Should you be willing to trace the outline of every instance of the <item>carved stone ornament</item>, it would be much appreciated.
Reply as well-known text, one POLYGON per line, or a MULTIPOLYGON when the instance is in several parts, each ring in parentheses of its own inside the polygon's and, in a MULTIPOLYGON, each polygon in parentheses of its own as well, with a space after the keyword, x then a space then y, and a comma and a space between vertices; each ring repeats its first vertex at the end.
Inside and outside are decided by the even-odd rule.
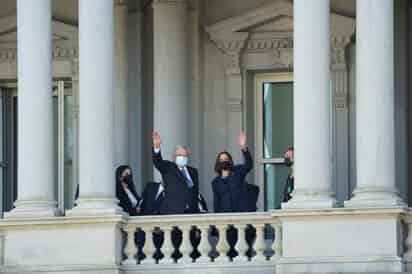
MULTIPOLYGON (((210 38, 226 56, 227 62, 225 62, 227 72, 241 71, 241 66, 240 62, 242 54, 272 52, 273 64, 279 67, 293 67, 293 6, 292 2, 279 0, 271 4, 254 9, 243 14, 226 19, 222 21, 206 27, 206 30, 210 38)), ((331 61, 332 69, 339 69, 346 65, 345 50, 355 30, 355 19, 332 13, 331 14, 331 61)))

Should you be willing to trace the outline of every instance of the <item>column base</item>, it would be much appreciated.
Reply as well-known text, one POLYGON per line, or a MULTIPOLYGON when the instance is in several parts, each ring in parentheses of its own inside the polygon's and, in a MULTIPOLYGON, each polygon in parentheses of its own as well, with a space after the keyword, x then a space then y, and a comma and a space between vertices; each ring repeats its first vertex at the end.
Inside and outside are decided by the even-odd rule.
POLYGON ((348 201, 344 201, 344 206, 348 208, 371 207, 405 207, 406 205, 395 189, 391 188, 357 188, 353 193, 353 197, 348 201))
POLYGON ((111 198, 80 198, 76 201, 77 205, 73 209, 66 211, 66 216, 95 216, 110 215, 108 216, 117 215, 127 215, 118 205, 117 199, 111 198))
POLYGON ((317 209, 332 208, 336 206, 336 200, 334 197, 333 193, 328 192, 302 191, 297 192, 295 191, 292 195, 292 199, 287 202, 281 204, 281 209, 317 209))
POLYGON ((15 207, 9 212, 4 212, 4 219, 21 218, 30 218, 49 217, 53 217, 58 216, 63 214, 57 207, 57 203, 54 201, 50 201, 28 200, 18 200, 14 203, 15 207))

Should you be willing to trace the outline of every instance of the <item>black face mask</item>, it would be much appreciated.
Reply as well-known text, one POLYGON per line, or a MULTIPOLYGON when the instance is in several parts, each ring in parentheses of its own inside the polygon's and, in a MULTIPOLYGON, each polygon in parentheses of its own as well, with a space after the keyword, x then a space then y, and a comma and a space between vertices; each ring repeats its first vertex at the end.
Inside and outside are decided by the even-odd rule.
POLYGON ((133 179, 132 175, 129 174, 124 176, 123 175, 122 179, 124 182, 128 184, 132 184, 133 183, 133 179))
POLYGON ((219 161, 218 165, 218 169, 220 173, 223 170, 231 170, 233 168, 233 164, 232 162, 228 160, 223 160, 225 161, 219 161))

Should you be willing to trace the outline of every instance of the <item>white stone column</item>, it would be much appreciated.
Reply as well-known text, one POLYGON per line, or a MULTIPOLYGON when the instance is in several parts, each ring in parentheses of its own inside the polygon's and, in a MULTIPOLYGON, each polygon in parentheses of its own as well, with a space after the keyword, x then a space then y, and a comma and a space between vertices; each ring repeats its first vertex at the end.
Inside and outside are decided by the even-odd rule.
POLYGON ((188 144, 188 138, 189 124, 188 99, 189 74, 188 67, 188 44, 187 5, 186 0, 176 0, 172 1, 162 0, 153 0, 154 40, 154 130, 158 131, 162 138, 162 150, 164 159, 172 156, 174 148, 177 144, 188 144))
POLYGON ((128 65, 127 60, 128 56, 127 39, 128 9, 127 0, 114 0, 114 34, 115 48, 114 52, 115 60, 114 59, 115 64, 114 107, 115 138, 114 142, 115 154, 115 166, 117 166, 129 163, 129 134, 128 129, 129 127, 128 118, 128 65))
POLYGON ((17 0, 18 74, 18 199, 15 203, 15 208, 4 217, 54 216, 57 212, 54 189, 55 185, 53 167, 53 126, 52 119, 53 115, 52 100, 52 44, 51 13, 51 0, 32 1, 28 0, 17 0))
POLYGON ((79 177, 80 193, 77 205, 68 215, 101 214, 112 214, 120 212, 115 197, 114 152, 114 106, 113 102, 114 96, 113 82, 114 74, 114 47, 113 34, 114 30, 113 19, 113 0, 81 0, 79 4, 79 114, 79 177))
POLYGON ((318 0, 314 1, 300 0, 294 0, 294 137, 295 159, 295 190, 292 198, 288 203, 282 204, 283 208, 326 208, 334 206, 335 200, 331 188, 331 166, 330 131, 331 99, 330 78, 330 0, 318 0))
POLYGON ((394 206, 403 204, 395 186, 394 100, 394 5, 392 0, 357 0, 356 43, 356 64, 357 68, 356 105, 357 179, 357 186, 350 201, 344 204, 349 207, 362 206, 394 206))

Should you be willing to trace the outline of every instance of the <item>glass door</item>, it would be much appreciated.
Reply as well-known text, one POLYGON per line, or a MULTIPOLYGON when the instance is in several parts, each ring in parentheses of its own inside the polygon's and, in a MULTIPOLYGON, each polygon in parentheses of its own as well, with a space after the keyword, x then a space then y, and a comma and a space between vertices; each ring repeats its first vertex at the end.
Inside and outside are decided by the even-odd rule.
POLYGON ((284 158, 284 153, 289 147, 293 147, 293 86, 292 75, 289 73, 281 74, 261 74, 256 76, 256 98, 258 114, 256 118, 257 120, 257 147, 259 162, 257 175, 258 182, 263 182, 264 196, 264 204, 265 210, 276 209, 280 208, 283 197, 284 188, 287 178, 290 173, 290 168, 285 165, 284 158))
MULTIPOLYGON (((53 85, 52 95, 53 97, 53 119, 54 141, 52 145, 54 150, 54 170, 56 186, 55 198, 58 203, 58 207, 63 214, 65 209, 73 207, 76 184, 73 165, 74 140, 73 123, 73 104, 72 87, 70 81, 56 81, 53 85)), ((14 202, 17 198, 17 125, 18 89, 15 83, 10 84, 4 84, 0 91, 0 179, 0 205, 1 213, 9 211, 13 208, 14 202)))

